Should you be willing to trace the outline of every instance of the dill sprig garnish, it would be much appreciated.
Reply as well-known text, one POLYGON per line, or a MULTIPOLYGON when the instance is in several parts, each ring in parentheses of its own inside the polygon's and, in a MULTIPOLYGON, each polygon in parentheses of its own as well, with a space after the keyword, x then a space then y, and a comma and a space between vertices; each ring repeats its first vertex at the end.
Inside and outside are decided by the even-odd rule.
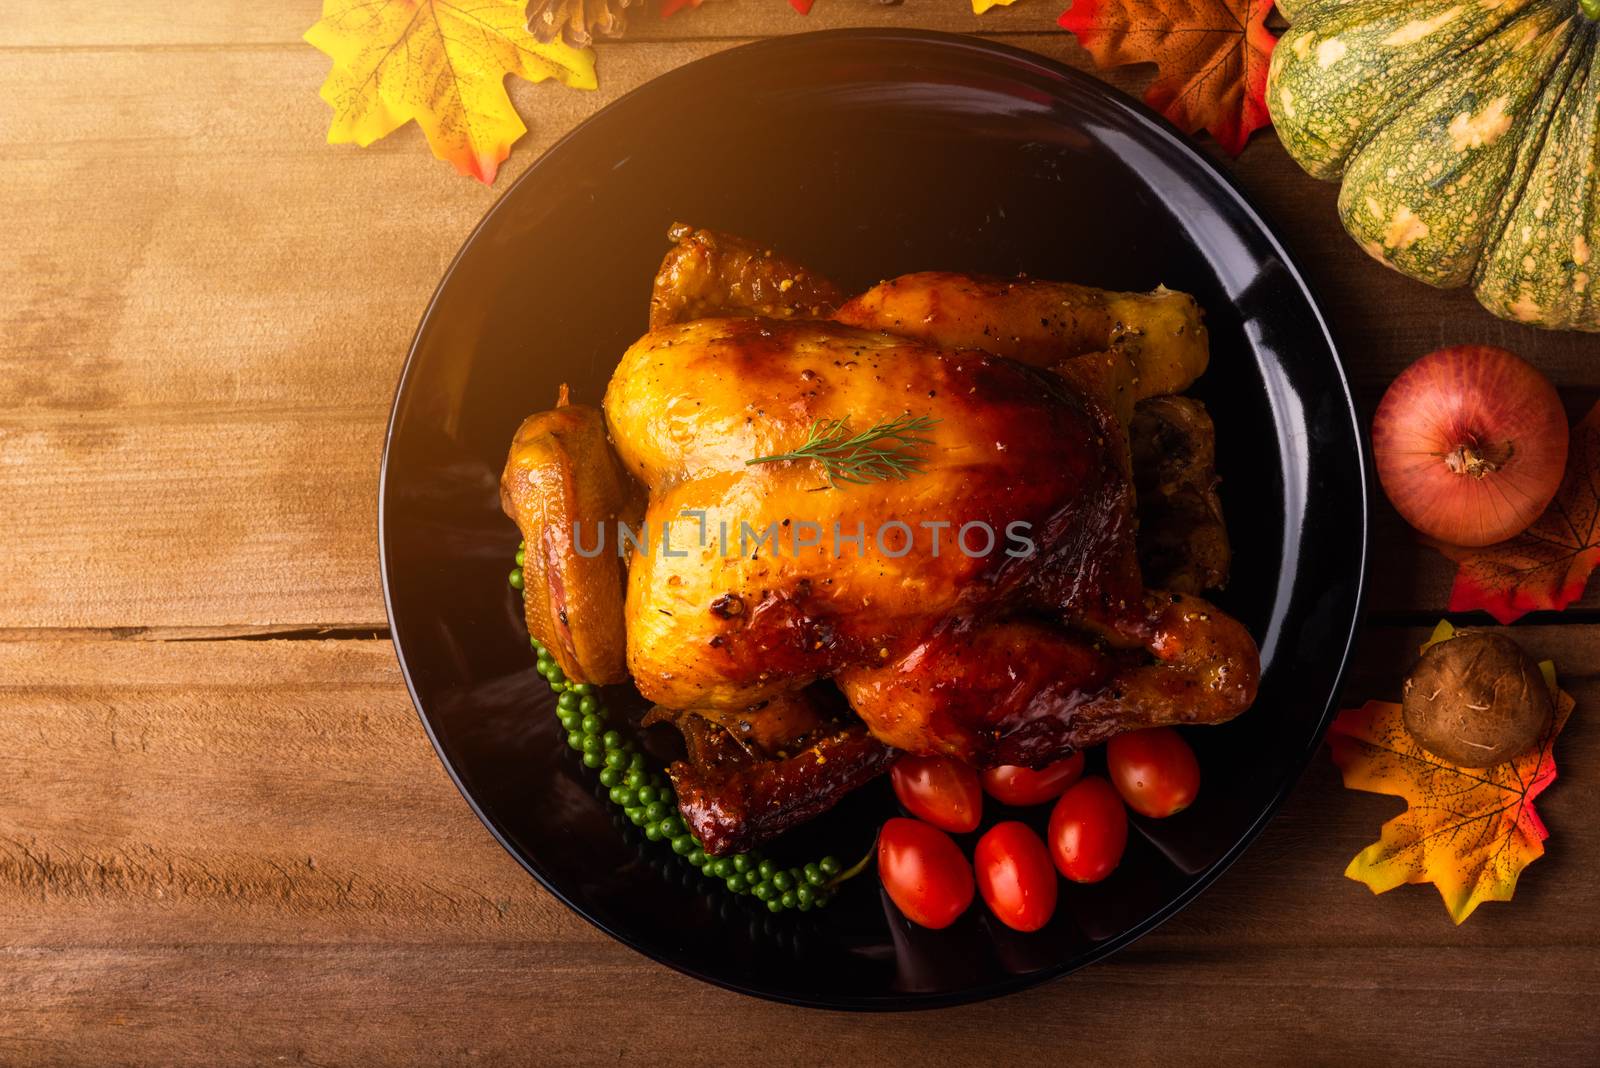
POLYGON ((892 420, 877 423, 864 432, 851 434, 847 417, 831 420, 819 419, 812 426, 805 442, 793 451, 746 460, 746 465, 782 461, 815 461, 823 464, 831 488, 838 488, 839 483, 864 484, 876 481, 901 480, 922 472, 925 461, 915 451, 918 447, 931 444, 931 439, 918 436, 940 421, 927 416, 903 415, 892 420))

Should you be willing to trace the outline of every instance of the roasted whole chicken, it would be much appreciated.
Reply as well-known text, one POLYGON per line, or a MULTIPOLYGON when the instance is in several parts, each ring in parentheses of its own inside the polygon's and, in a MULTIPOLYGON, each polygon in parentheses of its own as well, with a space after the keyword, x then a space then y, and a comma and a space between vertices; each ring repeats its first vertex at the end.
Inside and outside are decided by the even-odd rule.
POLYGON ((1259 674, 1258 648, 1244 627, 1197 595, 1226 581, 1230 556, 1217 495, 1211 422, 1200 403, 1179 396, 1207 367, 1207 335, 1194 299, 1170 290, 1128 295, 1061 283, 930 273, 899 277, 848 300, 824 276, 742 239, 679 225, 654 287, 649 332, 623 354, 599 410, 563 401, 518 429, 502 482, 502 503, 526 538, 527 625, 575 681, 633 684, 655 706, 645 722, 672 722, 684 736, 686 757, 670 769, 685 820, 710 854, 741 852, 823 811, 907 752, 948 755, 978 766, 1049 763, 1129 729, 1230 720, 1253 703, 1259 674))

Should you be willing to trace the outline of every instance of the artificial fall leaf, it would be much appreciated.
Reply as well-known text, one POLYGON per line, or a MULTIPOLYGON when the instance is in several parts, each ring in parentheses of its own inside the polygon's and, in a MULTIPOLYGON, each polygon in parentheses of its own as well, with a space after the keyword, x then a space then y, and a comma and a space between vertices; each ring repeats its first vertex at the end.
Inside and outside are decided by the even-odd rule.
POLYGON ((526 127, 509 99, 504 82, 510 72, 534 82, 553 77, 572 87, 595 88, 593 53, 558 43, 539 43, 526 28, 522 0, 324 0, 323 18, 308 30, 304 39, 333 59, 333 67, 319 94, 335 111, 328 135, 329 143, 355 143, 364 147, 413 119, 421 126, 435 155, 488 185, 526 127))
POLYGON ((1277 40, 1263 25, 1273 6, 1272 0, 1076 0, 1058 21, 1061 27, 1073 33, 1101 68, 1148 62, 1158 64, 1157 76, 1145 93, 1144 101, 1189 134, 1205 128, 1231 156, 1240 154, 1252 132, 1271 123, 1265 99, 1269 59, 1277 40))
POLYGON ((1582 596, 1592 571, 1600 562, 1600 407, 1599 403, 1572 429, 1566 474, 1550 507, 1525 533, 1486 548, 1463 548, 1434 543, 1434 547, 1460 565, 1452 588, 1449 609, 1455 613, 1482 608, 1504 625, 1530 611, 1541 609, 1561 610, 1582 596))
MULTIPOLYGON (((1434 882, 1454 923, 1461 924, 1484 900, 1510 901, 1522 868, 1543 855, 1548 832, 1532 802, 1556 777, 1552 746, 1575 706, 1572 697, 1556 687, 1553 664, 1540 664, 1556 697, 1553 723, 1537 747, 1522 756, 1488 769, 1464 769, 1441 760, 1418 745, 1405 727, 1400 704, 1370 701, 1361 708, 1342 711, 1329 731, 1329 745, 1347 788, 1398 796, 1407 801, 1407 811, 1385 823, 1379 839, 1351 860, 1344 874, 1380 894, 1404 883, 1434 882)), ((1447 623, 1434 637, 1448 636, 1447 623)))

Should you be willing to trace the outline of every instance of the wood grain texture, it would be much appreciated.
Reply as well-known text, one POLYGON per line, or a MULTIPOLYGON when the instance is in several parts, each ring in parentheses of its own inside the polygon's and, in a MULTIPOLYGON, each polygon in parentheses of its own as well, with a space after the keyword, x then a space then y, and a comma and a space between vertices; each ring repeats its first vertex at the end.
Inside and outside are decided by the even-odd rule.
MULTIPOLYGON (((0 112, 0 146, 7 158, 0 217, 11 237, 0 258, 0 510, 11 516, 12 580, 0 598, 0 627, 260 626, 379 625, 384 617, 375 578, 373 493, 386 408, 415 322, 448 259, 485 209, 537 152, 595 108, 668 69, 735 42, 628 42, 604 50, 602 89, 594 94, 519 84, 513 95, 533 126, 494 191, 461 179, 429 155, 413 126, 365 150, 323 144, 327 110, 314 93, 326 62, 310 48, 248 43, 225 50, 183 40, 143 50, 49 36, 88 22, 34 18, 6 28, 13 45, 0 69, 0 91, 28 105, 0 112), (114 549, 85 565, 91 545, 114 549)), ((1231 169, 1276 220, 1322 293, 1364 404, 1411 358, 1445 341, 1511 343, 1565 386, 1600 389, 1594 339, 1515 328, 1479 312, 1469 296, 1405 283, 1355 251, 1338 230, 1333 187, 1309 181, 1265 135, 1231 169)), ((1377 610, 1443 602, 1451 566, 1410 543, 1382 558, 1397 580, 1374 583, 1377 610)), ((1065 33, 1006 39, 1083 68, 1088 58, 1065 33)), ((300 19, 280 20, 285 44, 300 19)))
MULTIPOLYGON (((513 96, 532 126, 494 190, 461 179, 430 156, 413 126, 365 150, 323 144, 327 110, 314 92, 327 62, 295 41, 303 16, 278 11, 281 40, 219 49, 182 35, 225 35, 230 22, 162 20, 171 43, 141 49, 84 40, 98 22, 31 16, 8 28, 0 92, 27 105, 0 112, 0 149, 7 153, 0 216, 12 236, 0 257, 0 513, 11 514, 12 581, 0 598, 0 627, 380 625, 383 615, 375 575, 373 493, 387 405, 414 325, 448 259, 491 201, 548 144, 597 107, 668 69, 736 41, 626 42, 604 50, 602 88, 594 94, 518 83, 513 96)), ((1402 281, 1355 251, 1338 229, 1332 186, 1311 182, 1263 135, 1230 168, 1281 227, 1323 296, 1364 403, 1413 357, 1443 342, 1479 341, 1512 344, 1567 387, 1600 388, 1594 339, 1534 332, 1483 315, 1465 293, 1440 293, 1402 281)), ((1383 559, 1404 582, 1375 582, 1375 609, 1444 602, 1451 566, 1411 544, 1383 559)), ((1082 68, 1088 59, 1067 34, 1005 39, 1082 68)), ((693 16, 714 20, 751 4, 713 4, 693 16)), ((260 4, 251 7, 238 24, 258 28, 260 4)), ((108 42, 134 31, 107 26, 108 42)), ((1115 72, 1126 89, 1137 75, 1115 72)))
MULTIPOLYGON (((1492 904, 1455 929, 1431 887, 1407 887, 1377 898, 1340 873, 1399 802, 1345 791, 1324 753, 1258 844, 1195 905, 1117 958, 1058 983, 992 1004, 907 1016, 857 1017, 789 1009, 703 987, 608 941, 541 891, 480 827, 437 763, 411 709, 385 641, 29 641, 0 643, 0 863, 0 1063, 434 1063, 465 1060, 601 1064, 644 1055, 650 1063, 695 1064, 737 1048, 776 1064, 814 1064, 842 1051, 882 1064, 1021 1059, 1036 1051, 1163 1064, 1295 1056, 1334 1061, 1365 1052, 1381 1029, 1386 1053, 1416 1064, 1519 1058, 1533 1048, 1555 1063, 1583 1058, 1600 1032, 1586 1006, 1600 977, 1600 835, 1586 803, 1600 785, 1600 736, 1584 710, 1600 707, 1597 627, 1520 627, 1530 651, 1556 658, 1579 710, 1556 749, 1561 778, 1538 804, 1553 833, 1547 856, 1528 869, 1512 905, 1492 904)), ((1390 690, 1424 630, 1377 629, 1367 633, 1350 700, 1390 690)))
MULTIPOLYGON (((1029 0, 975 17, 967 0, 822 0, 804 17, 778 1, 749 3, 715 2, 664 20, 655 7, 632 6, 626 39, 601 41, 601 63, 612 59, 611 49, 637 41, 760 37, 847 27, 888 26, 961 32, 1061 34, 1054 21, 1066 4, 1063 0, 1029 0)), ((248 0, 215 0, 179 20, 155 7, 141 7, 110 19, 93 0, 64 0, 56 4, 27 5, 0 28, 0 46, 76 48, 114 46, 143 49, 153 45, 293 45, 318 16, 322 5, 315 0, 292 3, 252 3, 248 0)))
MULTIPOLYGON (((328 61, 299 40, 320 10, 316 0, 226 0, 183 8, 62 1, 11 5, 0 24, 0 380, 0 511, 7 531, 0 597, 0 1064, 420 1063, 704 1063, 708 1061, 950 1063, 1066 1057, 1147 1063, 1370 1059, 1374 1046, 1407 1063, 1591 1059, 1600 1028, 1588 1003, 1600 980, 1600 836, 1587 805, 1600 781, 1600 739, 1586 711, 1600 704, 1600 626, 1571 622, 1516 631, 1537 654, 1555 656, 1580 707, 1556 751, 1562 778, 1539 804, 1554 838, 1509 905, 1490 905, 1457 930, 1429 887, 1374 897, 1339 873, 1399 802, 1346 792, 1322 755, 1259 843, 1195 905, 1130 951, 1067 981, 988 1005, 895 1018, 795 1011, 704 988, 607 940, 545 895, 481 828, 438 764, 412 712, 383 632, 374 548, 376 468, 389 400, 415 322, 449 258, 482 213, 539 152, 604 103, 675 66, 754 37, 859 24, 978 31, 1086 70, 1087 54, 1052 26, 1057 7, 1031 0, 975 18, 962 0, 824 0, 804 19, 777 0, 717 2, 667 21, 636 17, 632 40, 601 46, 599 92, 513 84, 513 98, 531 126, 491 190, 455 176, 409 127, 366 150, 324 144, 327 111, 316 95, 328 61)), ((1398 369, 1437 344, 1478 341, 1515 347, 1552 376, 1577 411, 1600 394, 1600 341, 1502 324, 1462 293, 1433 292, 1374 265, 1341 234, 1331 186, 1306 179, 1265 133, 1229 169, 1272 219, 1323 299, 1365 413, 1398 369)), ((1414 619, 1443 604, 1451 566, 1416 544, 1381 498, 1374 499, 1373 609, 1414 619)), ((1350 685, 1351 700, 1391 694, 1420 631, 1367 631, 1350 685)), ((1117 87, 1137 92, 1147 70, 1106 74, 1117 87)))

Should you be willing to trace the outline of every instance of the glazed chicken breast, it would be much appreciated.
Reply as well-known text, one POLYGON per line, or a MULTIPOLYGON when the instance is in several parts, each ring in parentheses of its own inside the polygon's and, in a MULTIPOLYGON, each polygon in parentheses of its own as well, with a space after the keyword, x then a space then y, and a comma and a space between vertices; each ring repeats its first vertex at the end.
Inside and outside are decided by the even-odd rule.
POLYGON ((820 811, 888 766, 898 753, 945 754, 976 765, 1043 765, 1123 731, 1167 724, 1224 722, 1252 704, 1259 674, 1257 647, 1244 626, 1195 594, 1226 578, 1226 538, 1215 503, 1208 420, 1196 401, 1159 409, 1204 371, 1209 351, 1198 305, 1184 293, 1121 294, 1050 282, 1010 282, 947 274, 906 275, 842 303, 832 282, 743 242, 676 227, 677 244, 658 277, 650 331, 622 356, 598 413, 560 418, 571 457, 608 447, 623 475, 599 477, 585 497, 556 485, 547 441, 538 492, 527 491, 529 460, 514 449, 502 493, 530 546, 540 545, 545 578, 575 606, 584 575, 602 574, 603 592, 582 591, 586 619, 576 619, 553 594, 529 609, 529 625, 576 680, 620 681, 619 654, 634 685, 685 737, 687 758, 670 769, 687 822, 709 853, 741 851, 820 811), (634 513, 642 497, 644 538, 628 542, 625 578, 580 559, 547 520, 583 506, 597 522, 634 513), (823 427, 843 438, 887 427, 912 428, 887 440, 905 465, 889 476, 850 482, 806 447, 823 427), (1147 588, 1141 568, 1135 453, 1151 500, 1183 521, 1167 533, 1163 588, 1147 588), (1163 464, 1173 440, 1189 442, 1188 460, 1163 464))
POLYGON ((646 528, 672 531, 676 555, 636 553, 628 575, 626 622, 629 673, 645 698, 673 708, 745 708, 852 667, 881 665, 901 656, 947 618, 988 616, 998 604, 1054 606, 1129 596, 1138 589, 1126 489, 1099 415, 1059 380, 1021 364, 979 352, 950 353, 911 341, 822 321, 707 319, 653 331, 624 355, 604 400, 618 457, 649 493, 646 528), (824 466, 810 460, 746 461, 794 449, 818 421, 844 420, 852 426, 905 415, 927 419, 920 475, 832 488, 824 466), (1020 559, 1005 552, 1007 529, 1044 538, 1041 551, 1020 559), (965 541, 984 556, 968 556, 957 543, 960 528, 972 524, 965 541))

